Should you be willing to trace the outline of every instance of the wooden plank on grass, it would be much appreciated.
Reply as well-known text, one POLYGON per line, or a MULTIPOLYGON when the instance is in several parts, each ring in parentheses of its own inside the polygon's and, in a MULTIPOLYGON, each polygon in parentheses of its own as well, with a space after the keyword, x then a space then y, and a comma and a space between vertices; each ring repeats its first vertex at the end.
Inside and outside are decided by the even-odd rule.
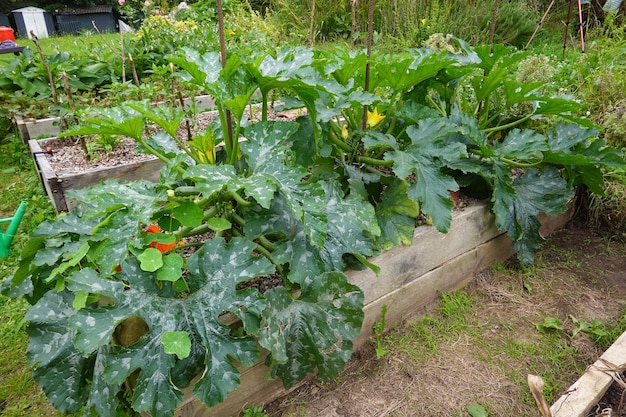
POLYGON ((617 376, 626 370, 626 332, 624 332, 584 374, 552 405, 550 409, 553 417, 586 417, 591 409, 598 403, 613 382, 613 376, 617 376))

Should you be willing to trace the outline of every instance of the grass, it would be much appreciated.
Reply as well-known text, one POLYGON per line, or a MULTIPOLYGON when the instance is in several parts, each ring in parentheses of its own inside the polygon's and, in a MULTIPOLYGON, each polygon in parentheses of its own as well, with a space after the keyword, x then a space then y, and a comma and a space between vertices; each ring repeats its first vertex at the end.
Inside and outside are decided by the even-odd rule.
MULTIPOLYGON (((56 415, 54 409, 49 405, 45 396, 32 378, 26 355, 28 337, 24 328, 23 318, 28 306, 25 301, 9 299, 0 294, 0 353, 0 417, 35 417, 56 415)), ((19 253, 26 241, 29 234, 40 222, 53 216, 53 209, 39 182, 37 174, 25 146, 15 135, 11 134, 0 142, 0 153, 3 157, 3 166, 0 170, 0 218, 11 217, 21 201, 29 202, 28 208, 12 244, 12 254, 0 260, 0 282, 9 277, 17 266, 19 253)))
MULTIPOLYGON (((119 45, 120 37, 120 33, 104 33, 100 34, 93 32, 85 32, 79 36, 70 35, 54 36, 39 39, 38 42, 45 55, 49 55, 59 52, 69 52, 76 56, 87 55, 97 46, 104 44, 119 45)), ((18 45, 28 47, 36 51, 34 42, 30 39, 22 38, 17 38, 18 45)))

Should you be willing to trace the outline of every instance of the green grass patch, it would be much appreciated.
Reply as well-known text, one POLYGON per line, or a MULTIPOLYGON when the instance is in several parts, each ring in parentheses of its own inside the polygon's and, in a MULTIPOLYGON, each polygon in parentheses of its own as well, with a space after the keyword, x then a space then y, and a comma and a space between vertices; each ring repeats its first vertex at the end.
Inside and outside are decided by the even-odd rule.
MULTIPOLYGON (((108 44, 113 45, 119 50, 121 35, 118 33, 107 33, 99 34, 90 32, 86 32, 80 36, 67 35, 61 36, 52 36, 48 38, 40 38, 38 42, 44 54, 48 55, 60 52, 68 52, 75 56, 85 56, 91 53, 94 48, 108 44)), ((30 39, 20 38, 16 40, 20 46, 24 46, 36 50, 34 42, 30 39)))

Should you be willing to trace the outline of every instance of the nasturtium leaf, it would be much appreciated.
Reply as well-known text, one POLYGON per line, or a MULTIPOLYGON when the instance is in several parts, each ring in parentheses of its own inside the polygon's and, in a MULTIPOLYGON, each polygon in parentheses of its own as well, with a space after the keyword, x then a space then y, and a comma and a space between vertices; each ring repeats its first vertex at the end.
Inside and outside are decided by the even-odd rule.
POLYGON ((154 248, 147 248, 144 252, 137 256, 138 259, 141 263, 141 269, 148 272, 153 272, 157 270, 163 266, 163 255, 158 249, 154 248))
POLYGON ((159 217, 157 221, 157 223, 161 230, 165 232, 172 232, 178 229, 181 225, 181 224, 178 220, 173 217, 169 215, 162 215, 164 216, 159 217))
POLYGON ((232 223, 226 219, 219 217, 217 218, 213 218, 209 219, 206 223, 208 227, 212 230, 217 232, 229 230, 232 226, 232 223))
POLYGON ((72 307, 78 310, 85 307, 88 299, 89 293, 82 291, 77 291, 74 296, 74 299, 72 303, 72 307))
POLYGON ((173 281, 172 287, 174 291, 178 294, 189 291, 189 287, 185 279, 181 277, 174 282, 173 281))
POLYGON ((184 331, 177 331, 173 332, 164 332, 161 341, 163 345, 165 353, 170 354, 174 354, 180 359, 186 358, 190 355, 191 347, 191 342, 189 338, 189 334, 184 331))
POLYGON ((170 253, 162 257, 163 265, 157 271, 157 279, 163 281, 169 281, 173 282, 178 280, 182 275, 182 269, 184 262, 182 257, 176 253, 170 253))
POLYGON ((180 222, 183 226, 188 227, 196 227, 202 224, 203 220, 204 214, 202 210, 198 205, 192 202, 183 202, 172 210, 172 214, 174 218, 180 222))

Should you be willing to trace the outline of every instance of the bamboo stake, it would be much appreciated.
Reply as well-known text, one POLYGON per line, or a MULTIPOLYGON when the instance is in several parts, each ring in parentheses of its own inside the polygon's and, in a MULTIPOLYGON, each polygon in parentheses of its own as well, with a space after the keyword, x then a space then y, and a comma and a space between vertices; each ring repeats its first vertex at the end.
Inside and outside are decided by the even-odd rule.
POLYGON ((316 4, 316 0, 311 0, 311 10, 310 17, 309 38, 309 46, 313 46, 315 41, 314 26, 315 12, 316 4))
MULTIPOLYGON (((56 87, 53 74, 42 50, 38 42, 38 38, 35 34, 33 30, 31 30, 30 33, 33 41, 39 54, 43 64, 47 72, 51 89, 51 98, 54 105, 57 106, 59 105, 56 87)), ((63 117, 60 117, 60 123, 62 128, 67 130, 67 124, 63 117)))
MULTIPOLYGON (((62 75, 64 85, 64 89, 67 96, 69 105, 72 112, 74 124, 77 122, 76 109, 69 80, 67 73, 63 70, 62 75)), ((84 153, 86 161, 91 159, 88 150, 87 144, 84 136, 80 135, 79 140, 80 146, 84 153)))
POLYGON ((492 20, 490 29, 489 44, 491 47, 491 52, 493 52, 493 43, 495 32, 496 22, 500 0, 495 0, 494 6, 492 14, 492 20))
POLYGON ((543 417, 552 417, 550 409, 543 395, 544 383, 543 379, 539 376, 529 374, 527 378, 529 387, 537 405, 542 416, 543 417))
POLYGON ((125 58, 124 54, 123 35, 120 30, 120 42, 121 52, 118 52, 107 40, 102 34, 96 24, 94 20, 92 20, 92 25, 97 34, 98 34, 105 45, 117 56, 121 59, 122 65, 122 81, 124 82, 126 81, 125 72, 125 58))
POLYGON ((140 85, 137 72, 136 69, 133 58, 131 53, 128 54, 129 62, 131 68, 134 82, 137 87, 141 86, 140 85))
MULTIPOLYGON (((375 4, 375 0, 369 0, 368 21, 367 49, 367 59, 365 75, 365 84, 364 88, 365 92, 369 92, 370 84, 370 62, 373 39, 373 19, 375 4)), ((368 109, 367 105, 364 105, 364 111, 362 123, 362 129, 365 130, 367 126, 367 113, 368 109)))
POLYGON ((350 35, 350 44, 351 48, 354 47, 355 38, 354 40, 354 38, 357 27, 357 1, 359 0, 350 0, 351 6, 352 19, 352 23, 350 35))
MULTIPOLYGON (((224 18, 223 9, 223 5, 222 0, 217 0, 216 4, 218 13, 218 27, 220 48, 221 60, 222 68, 225 68, 227 61, 225 38, 224 18)), ((232 128, 232 118, 230 110, 226 109, 225 114, 226 118, 229 149, 232 150, 234 149, 235 145, 232 128)))

